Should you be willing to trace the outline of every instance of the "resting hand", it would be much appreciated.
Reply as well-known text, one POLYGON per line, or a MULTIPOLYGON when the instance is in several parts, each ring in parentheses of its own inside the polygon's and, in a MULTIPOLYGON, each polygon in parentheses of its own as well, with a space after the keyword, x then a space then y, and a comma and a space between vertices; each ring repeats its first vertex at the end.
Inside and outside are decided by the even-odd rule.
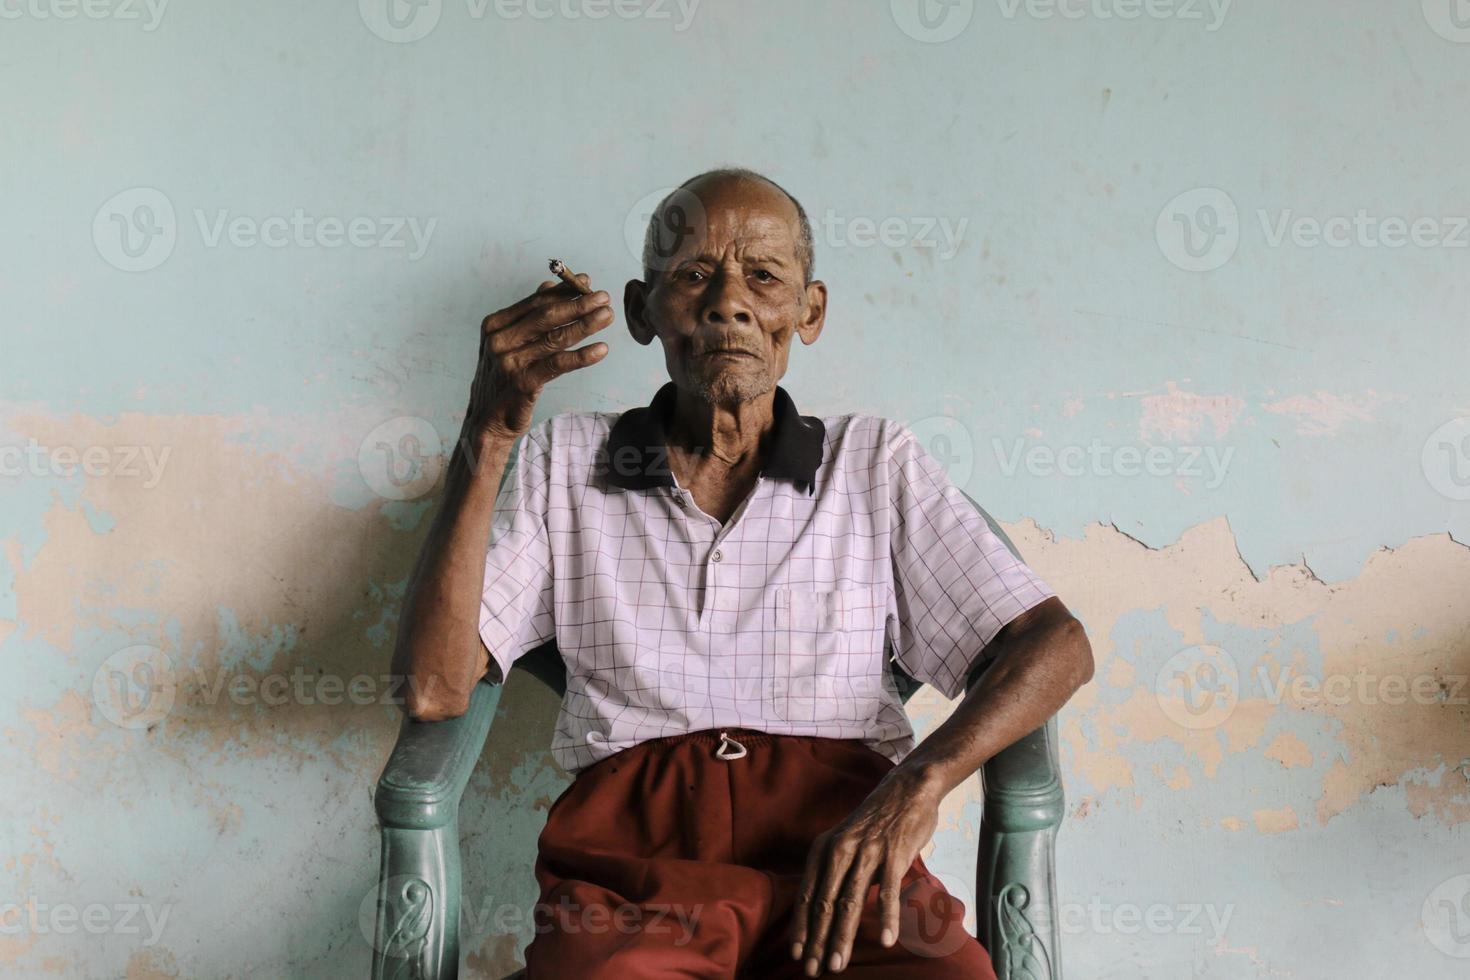
POLYGON ((815 978, 826 968, 838 973, 850 962, 852 947, 870 886, 877 882, 883 946, 892 946, 899 936, 901 878, 936 830, 942 793, 931 783, 901 767, 893 769, 849 817, 814 840, 793 915, 792 958, 805 960, 805 974, 815 978))

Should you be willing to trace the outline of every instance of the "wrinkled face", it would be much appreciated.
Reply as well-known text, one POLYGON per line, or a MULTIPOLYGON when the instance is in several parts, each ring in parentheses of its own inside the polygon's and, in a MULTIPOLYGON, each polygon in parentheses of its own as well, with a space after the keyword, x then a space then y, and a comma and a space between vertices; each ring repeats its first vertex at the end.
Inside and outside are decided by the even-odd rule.
POLYGON ((820 332, 825 312, 826 292, 821 282, 804 285, 804 269, 798 257, 799 221, 795 207, 779 190, 764 182, 728 179, 690 185, 686 202, 665 225, 676 230, 664 236, 659 268, 652 282, 630 281, 625 297, 630 330, 639 343, 662 342, 669 376, 679 386, 715 404, 731 404, 754 398, 773 389, 785 372, 793 337, 812 344, 820 332))

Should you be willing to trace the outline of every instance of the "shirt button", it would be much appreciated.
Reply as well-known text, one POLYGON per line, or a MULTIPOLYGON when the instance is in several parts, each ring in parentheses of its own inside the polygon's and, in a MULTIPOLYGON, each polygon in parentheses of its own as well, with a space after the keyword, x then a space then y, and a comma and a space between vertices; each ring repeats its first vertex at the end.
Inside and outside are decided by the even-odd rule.
POLYGON ((717 563, 722 561, 722 552, 717 549, 711 554, 711 560, 717 563))

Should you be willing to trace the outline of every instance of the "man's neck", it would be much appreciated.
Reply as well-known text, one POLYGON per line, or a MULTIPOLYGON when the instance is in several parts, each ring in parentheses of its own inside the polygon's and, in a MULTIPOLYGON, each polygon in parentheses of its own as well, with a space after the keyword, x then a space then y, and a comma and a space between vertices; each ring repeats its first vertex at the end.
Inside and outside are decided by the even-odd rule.
POLYGON ((752 399, 728 403, 711 403, 680 387, 668 429, 670 448, 690 457, 692 462, 711 462, 732 470, 760 463, 762 442, 774 425, 774 388, 752 399))

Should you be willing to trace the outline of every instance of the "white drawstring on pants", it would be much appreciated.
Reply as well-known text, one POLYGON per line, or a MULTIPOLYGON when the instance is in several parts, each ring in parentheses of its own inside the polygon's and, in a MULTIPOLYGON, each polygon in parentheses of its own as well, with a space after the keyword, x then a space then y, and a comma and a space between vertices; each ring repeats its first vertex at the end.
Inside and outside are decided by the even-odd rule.
POLYGON ((729 761, 743 758, 748 754, 745 746, 723 731, 719 734, 721 740, 715 755, 722 760, 729 761))

